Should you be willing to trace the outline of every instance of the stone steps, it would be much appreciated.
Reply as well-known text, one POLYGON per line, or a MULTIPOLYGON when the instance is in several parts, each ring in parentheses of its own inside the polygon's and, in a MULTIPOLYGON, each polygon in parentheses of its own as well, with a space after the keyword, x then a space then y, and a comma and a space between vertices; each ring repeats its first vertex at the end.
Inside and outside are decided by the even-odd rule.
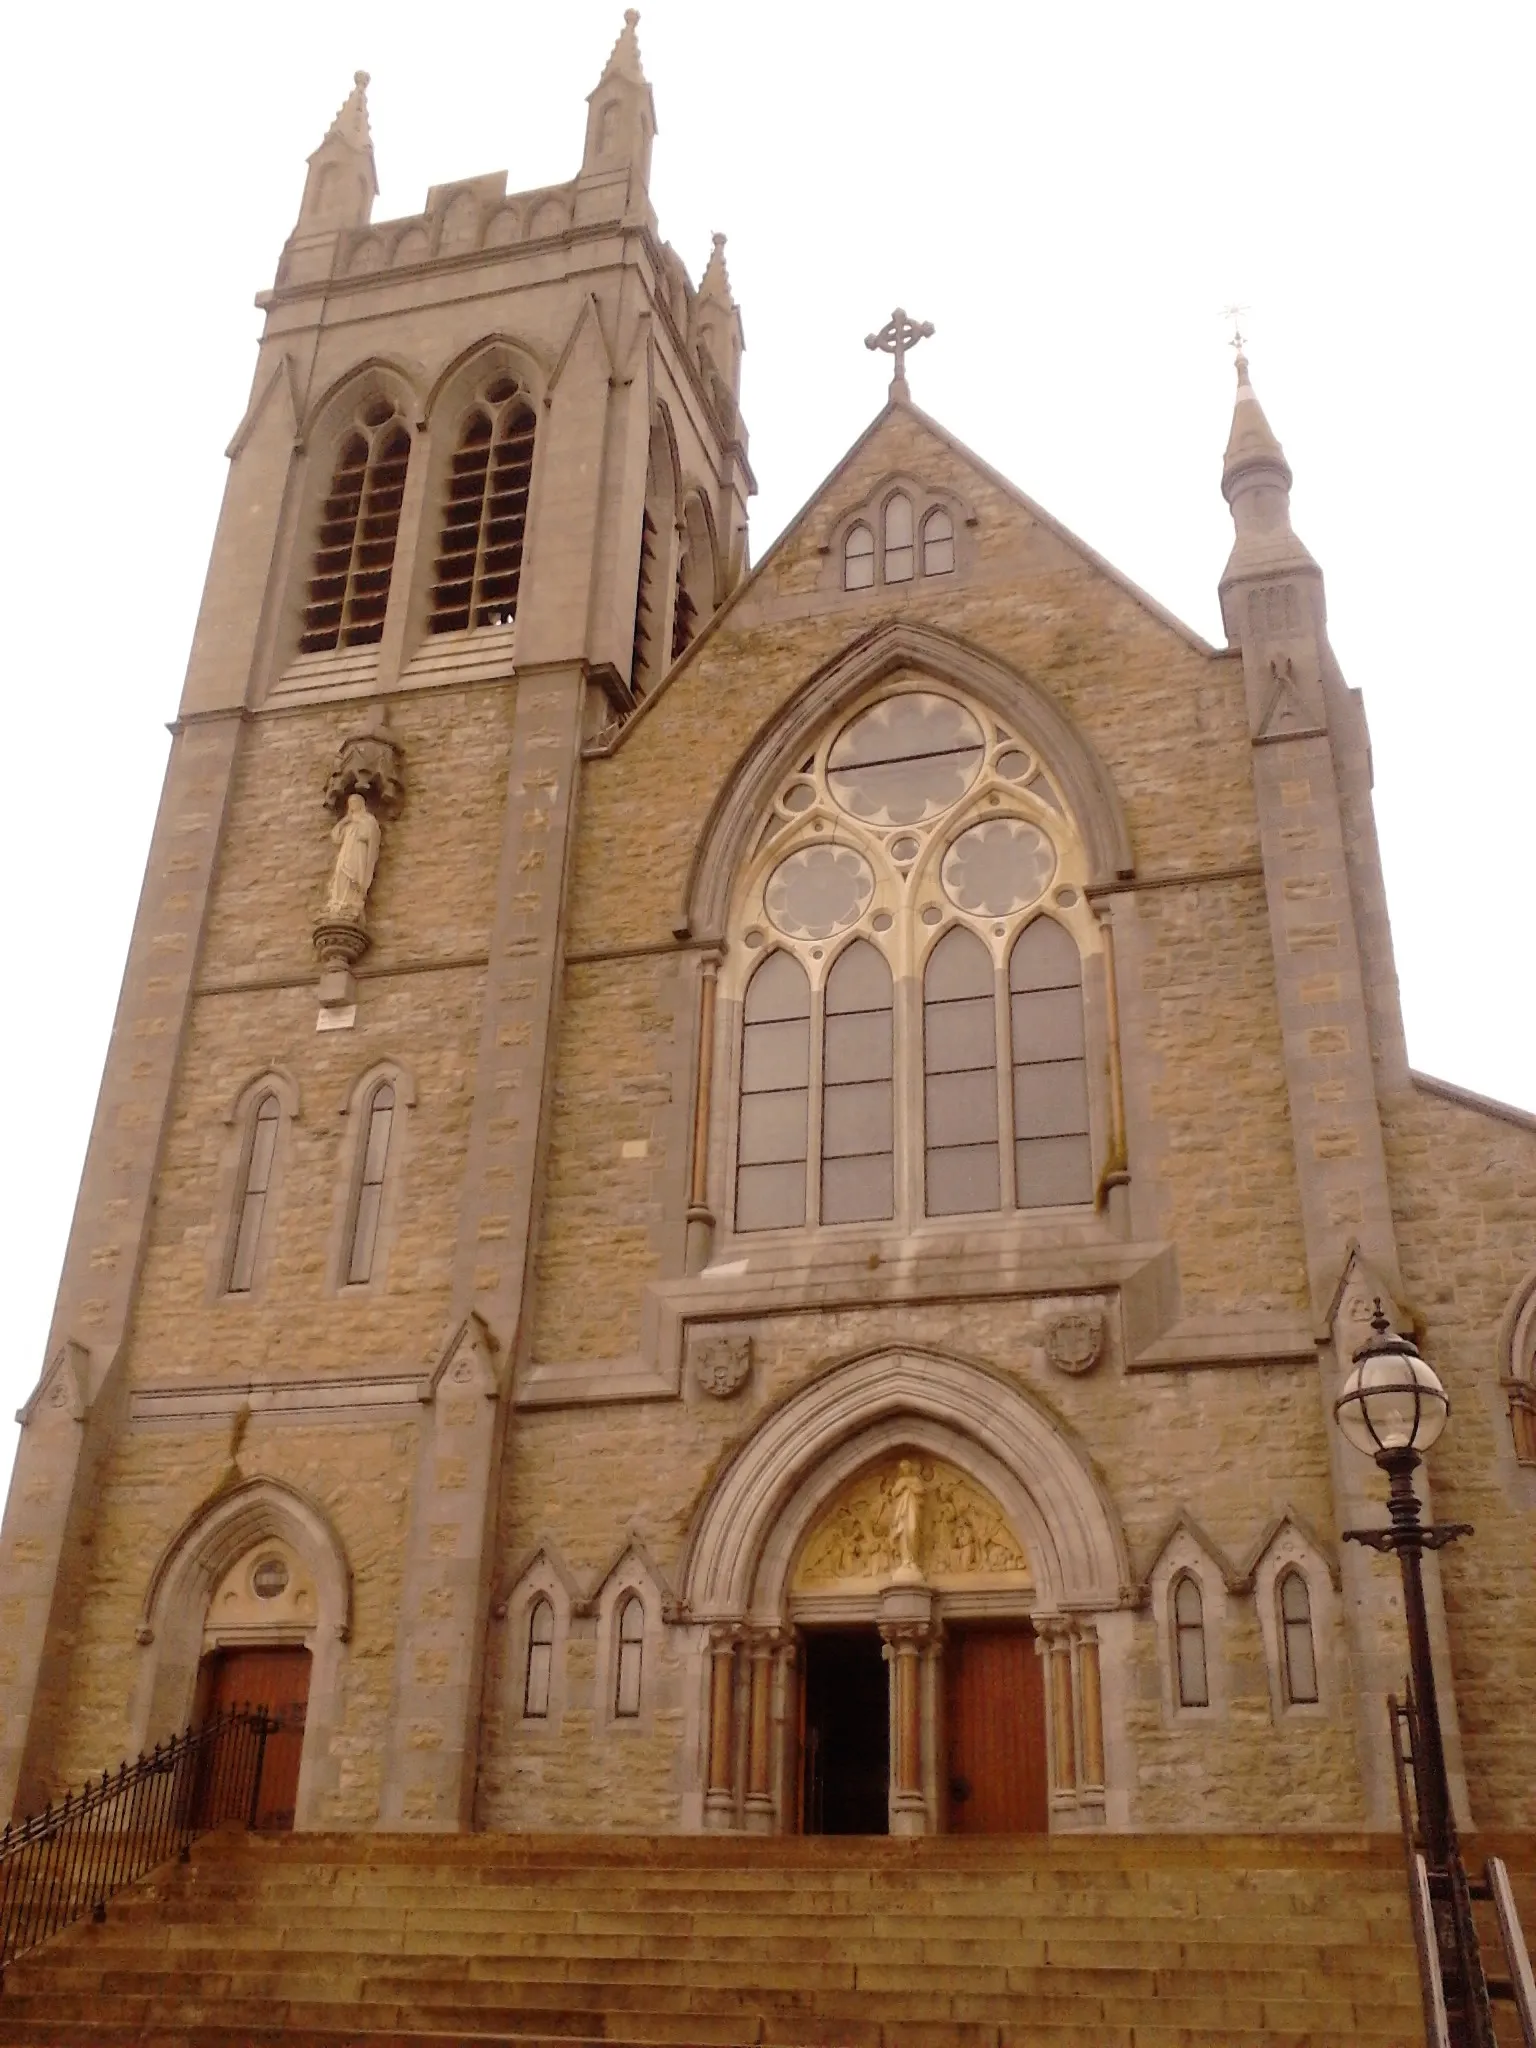
POLYGON ((1381 1837, 1122 1838, 896 1842, 597 1837, 250 1837, 218 1835, 111 1906, 105 1925, 84 1924, 11 1967, 0 2003, 0 2042, 196 2048, 272 2042, 274 2048, 479 2048, 488 2043, 686 2048, 1232 2048, 1418 2048, 1422 2030, 1400 1852, 1381 1837))

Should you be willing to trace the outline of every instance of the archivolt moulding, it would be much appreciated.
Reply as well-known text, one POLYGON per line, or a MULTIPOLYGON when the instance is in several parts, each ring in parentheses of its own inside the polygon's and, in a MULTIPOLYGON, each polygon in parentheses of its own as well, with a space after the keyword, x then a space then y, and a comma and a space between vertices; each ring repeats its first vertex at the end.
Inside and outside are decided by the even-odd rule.
POLYGON ((1118 1607, 1129 1598, 1131 1577, 1125 1542, 1115 1511, 1080 1446, 1025 1389, 978 1366, 922 1350, 883 1350, 836 1367, 794 1394, 767 1417, 719 1476, 696 1519, 683 1562, 680 1587, 685 1608, 694 1620, 736 1619, 779 1600, 797 1541, 833 1493, 868 1460, 908 1442, 950 1460, 976 1477, 1012 1516, 1029 1553, 1041 1606, 1088 1609, 1118 1607))
POLYGON ((1087 847, 1092 887, 1135 873, 1128 824, 1110 774, 1089 741, 1048 692, 1016 670, 966 642, 928 626, 899 620, 883 623, 855 641, 810 679, 758 732, 717 797, 695 848, 674 927, 677 936, 714 935, 722 929, 735 874, 777 786, 799 763, 825 725, 846 704, 891 673, 907 668, 963 688, 990 704, 1028 740, 1057 776, 1087 847))

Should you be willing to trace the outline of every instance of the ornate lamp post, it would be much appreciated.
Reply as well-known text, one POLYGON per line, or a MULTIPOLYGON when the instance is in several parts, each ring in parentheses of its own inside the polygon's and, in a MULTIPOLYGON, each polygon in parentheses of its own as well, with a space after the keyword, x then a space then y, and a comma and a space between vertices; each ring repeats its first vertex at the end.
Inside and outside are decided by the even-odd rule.
POLYGON ((1492 2023, 1465 1871, 1461 1863, 1452 1814, 1422 1578, 1422 1555, 1473 1532, 1469 1524, 1424 1525, 1412 1476, 1445 1428, 1450 1403, 1442 1383, 1408 1338, 1395 1334, 1377 1299, 1370 1338, 1354 1356, 1354 1364, 1335 1403, 1335 1418, 1348 1443, 1377 1462, 1389 1478, 1388 1528, 1344 1531, 1344 1539, 1397 1555, 1402 1577, 1412 1685, 1414 1768, 1420 1827, 1436 1917, 1443 1973, 1458 1993, 1451 2035, 1458 2048, 1495 2048, 1492 2023))

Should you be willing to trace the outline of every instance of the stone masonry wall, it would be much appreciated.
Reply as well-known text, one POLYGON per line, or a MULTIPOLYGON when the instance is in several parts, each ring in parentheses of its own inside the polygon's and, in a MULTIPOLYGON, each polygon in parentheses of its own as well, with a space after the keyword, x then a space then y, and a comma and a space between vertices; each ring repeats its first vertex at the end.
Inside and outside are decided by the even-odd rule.
MULTIPOLYGON (((353 1627, 342 1665, 340 1723, 333 1742, 340 1768, 339 1785, 321 1824, 368 1827, 376 1816, 399 1596, 400 1554, 415 1425, 314 1429, 275 1424, 255 1417, 239 1450, 239 1478, 276 1477, 305 1493, 326 1511, 341 1538, 353 1576, 353 1627)), ((165 1545, 229 1474, 228 1431, 217 1428, 187 1432, 156 1429, 127 1434, 114 1448, 103 1479, 91 1541, 87 1591, 77 1625, 68 1720, 58 1757, 60 1785, 73 1785, 122 1759, 129 1742, 128 1712, 141 1660, 150 1653, 134 1639, 146 1587, 165 1545)))
POLYGON ((1530 1703, 1536 1660, 1536 1472, 1517 1467, 1495 1342, 1505 1307, 1536 1264, 1536 1132, 1416 1089, 1382 1104, 1401 1258, 1410 1307, 1422 1325, 1421 1345, 1452 1395, 1451 1424, 1429 1460, 1436 1520, 1469 1520, 1476 1532, 1440 1554, 1440 1562, 1473 1817, 1480 1824, 1512 1829, 1536 1827, 1536 1788, 1530 1768, 1530 1703))

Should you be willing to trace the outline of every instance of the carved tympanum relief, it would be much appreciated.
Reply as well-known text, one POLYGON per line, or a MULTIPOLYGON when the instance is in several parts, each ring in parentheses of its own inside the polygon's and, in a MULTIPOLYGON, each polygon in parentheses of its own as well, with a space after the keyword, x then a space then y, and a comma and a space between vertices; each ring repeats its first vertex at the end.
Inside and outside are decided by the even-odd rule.
POLYGON ((807 1538, 793 1576, 793 1590, 806 1592, 908 1582, 975 1587, 1028 1584, 1028 1557, 997 1501, 971 1478, 945 1461, 909 1455, 896 1457, 855 1477, 828 1508, 807 1538))

